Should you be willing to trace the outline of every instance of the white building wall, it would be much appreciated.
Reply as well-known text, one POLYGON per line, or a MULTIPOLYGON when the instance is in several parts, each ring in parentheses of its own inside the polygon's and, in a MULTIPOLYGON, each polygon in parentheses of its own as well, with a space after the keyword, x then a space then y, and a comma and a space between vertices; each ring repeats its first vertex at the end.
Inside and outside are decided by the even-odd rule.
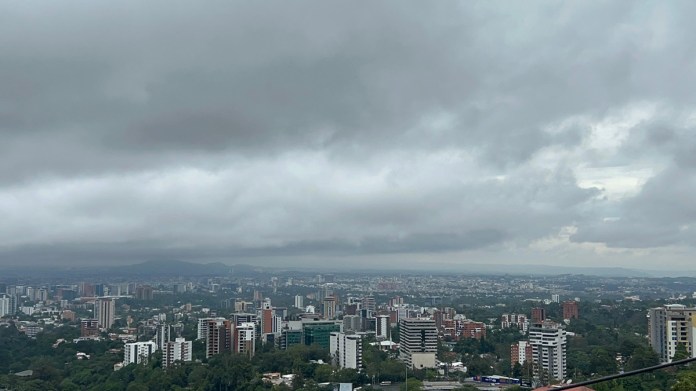
POLYGON ((6 316, 6 315, 10 314, 10 305, 11 305, 9 297, 0 297, 0 317, 6 316))
POLYGON ((183 338, 175 338, 177 340, 166 343, 163 349, 163 366, 167 367, 171 365, 177 361, 188 362, 192 361, 192 341, 187 341, 183 338))
POLYGON ((134 363, 137 364, 141 363, 145 363, 150 355, 157 350, 157 346, 155 342, 148 341, 146 342, 141 342, 129 343, 125 344, 124 349, 124 362, 126 365, 134 363))

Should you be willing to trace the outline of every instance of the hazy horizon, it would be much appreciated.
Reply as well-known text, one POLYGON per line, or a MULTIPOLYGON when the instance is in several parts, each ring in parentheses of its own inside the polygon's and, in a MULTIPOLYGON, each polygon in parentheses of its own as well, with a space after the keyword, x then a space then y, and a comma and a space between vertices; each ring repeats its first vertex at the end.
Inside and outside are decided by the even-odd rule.
POLYGON ((0 3, 0 265, 124 265, 155 259, 306 267, 336 264, 367 268, 432 267, 465 268, 467 264, 536 265, 694 271, 696 252, 696 105, 696 44, 691 38, 696 30, 689 17, 696 8, 692 2, 409 2, 212 1, 206 4, 164 1, 80 2, 29 1, 0 3))

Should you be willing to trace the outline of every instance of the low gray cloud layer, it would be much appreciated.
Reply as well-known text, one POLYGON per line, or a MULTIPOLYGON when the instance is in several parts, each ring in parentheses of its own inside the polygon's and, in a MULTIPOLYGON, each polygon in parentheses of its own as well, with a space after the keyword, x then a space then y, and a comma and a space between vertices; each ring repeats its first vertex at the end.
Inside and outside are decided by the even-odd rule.
POLYGON ((155 258, 301 264, 302 259, 381 259, 394 264, 404 258, 459 265, 474 261, 582 264, 649 267, 656 261, 676 267, 688 266, 694 255, 696 210, 690 196, 696 191, 695 51, 692 3, 588 2, 565 4, 549 2, 381 3, 212 1, 204 4, 170 1, 104 3, 83 1, 23 1, 0 5, 0 262, 74 264, 105 261, 126 263, 155 258))

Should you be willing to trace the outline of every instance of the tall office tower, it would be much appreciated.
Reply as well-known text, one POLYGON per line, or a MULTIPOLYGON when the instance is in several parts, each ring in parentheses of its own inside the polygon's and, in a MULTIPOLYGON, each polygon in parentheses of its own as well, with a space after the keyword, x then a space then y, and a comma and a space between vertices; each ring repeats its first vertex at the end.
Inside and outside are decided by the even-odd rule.
POLYGON ((376 336, 377 339, 388 339, 391 333, 390 324, 390 315, 378 315, 376 318, 376 322, 375 326, 376 336))
POLYGON ((243 323, 252 323, 256 324, 258 319, 257 314, 247 313, 233 313, 232 316, 233 323, 235 326, 239 326, 243 323))
POLYGON ((39 288, 36 292, 36 299, 37 301, 46 302, 48 299, 48 289, 44 288, 39 288))
POLYGON ((261 309, 261 334, 268 334, 273 333, 273 329, 274 313, 273 308, 261 309))
POLYGON ((511 365, 513 368, 515 364, 518 363, 522 365, 526 362, 531 361, 533 356, 533 350, 531 344, 527 341, 519 341, 516 343, 511 345, 511 365))
POLYGON ((272 307, 271 299, 269 298, 265 298, 261 304, 261 308, 264 309, 271 309, 272 307))
POLYGON ((532 323, 537 325, 543 323, 546 318, 546 310, 540 307, 536 307, 532 309, 532 313, 531 317, 532 319, 532 323))
POLYGON ((225 319, 226 318, 219 317, 215 318, 199 318, 198 321, 197 336, 196 340, 202 339, 206 340, 208 335, 209 325, 209 321, 217 321, 220 326, 225 319))
POLYGON ((565 301, 562 303, 563 317, 565 319, 578 319, 579 317, 579 313, 578 304, 576 301, 570 300, 569 301, 565 301))
POLYGON ((542 371, 552 379, 563 380, 566 376, 566 355, 567 345, 566 332, 560 325, 547 321, 541 324, 535 325, 529 329, 529 342, 532 347, 532 359, 535 364, 535 376, 542 376, 542 371))
POLYGON ((336 316, 336 301, 335 297, 331 296, 329 297, 324 298, 323 303, 323 315, 325 319, 334 319, 336 316))
POLYGON ((302 328, 304 344, 309 346, 310 345, 316 344, 324 349, 328 350, 330 346, 329 336, 331 332, 340 332, 342 324, 332 321, 318 320, 302 320, 302 328))
POLYGON ((95 302, 95 318, 98 320, 100 327, 107 329, 111 327, 115 320, 115 300, 111 298, 98 298, 95 302))
POLYGON ((360 335, 351 334, 347 334, 339 332, 332 332, 330 335, 330 352, 333 363, 341 368, 350 368, 360 371, 362 367, 362 344, 360 335))
POLYGON ((357 332, 362 331, 362 317, 355 315, 345 315, 343 318, 343 330, 346 332, 357 332))
POLYGON ((25 293, 29 300, 31 301, 35 301, 36 297, 36 292, 35 288, 28 286, 25 290, 26 293, 25 293))
POLYGON ((436 368, 437 339, 437 329, 434 320, 430 319, 416 318, 404 318, 399 321, 400 337, 400 351, 399 358, 410 368, 422 369, 423 368, 436 368))
POLYGON ((154 296, 154 292, 152 287, 148 285, 140 285, 142 286, 138 286, 135 290, 135 298, 138 300, 153 300, 154 296))
POLYGON ((0 298, 0 318, 12 313, 10 311, 11 306, 10 297, 7 295, 1 295, 0 298))
POLYGON ((79 287, 79 292, 82 297, 94 297, 95 295, 95 289, 94 285, 87 283, 82 283, 79 287))
POLYGON ((97 336, 100 334, 99 329, 99 321, 96 319, 82 319, 80 326, 81 333, 81 337, 88 337, 97 336))
POLYGON ((164 347, 171 339, 171 327, 165 323, 164 323, 157 326, 156 337, 156 343, 159 349, 164 349, 164 347))
POLYGON ((8 301, 7 314, 5 315, 14 315, 17 311, 18 300, 18 296, 15 294, 8 293, 6 294, 0 294, 0 297, 6 298, 8 301))
POLYGON ((560 295, 558 294, 552 294, 551 297, 551 301, 555 303, 559 303, 560 301, 560 295))
POLYGON ((364 309, 368 310, 368 316, 366 317, 370 317, 372 316, 370 315, 376 311, 376 305, 375 298, 372 296, 364 296, 362 300, 362 309, 364 309))
POLYGON ((105 294, 105 285, 102 283, 98 284, 94 284, 94 290, 95 296, 104 296, 105 294))
POLYGON ((297 308, 304 309, 304 297, 300 295, 296 295, 294 298, 294 306, 297 308))
POLYGON ((188 362, 192 361, 192 341, 187 341, 183 338, 176 338, 175 341, 169 341, 164 344, 162 348, 163 359, 162 363, 163 367, 169 367, 178 361, 183 362, 188 362))
POLYGON ((220 322, 216 320, 208 320, 208 329, 206 341, 206 359, 216 354, 224 352, 231 352, 233 347, 234 339, 234 330, 235 328, 232 322, 228 320, 224 320, 220 322))
POLYGON ((137 364, 143 363, 147 363, 148 357, 158 349, 155 343, 151 341, 146 342, 142 342, 126 343, 124 347, 124 362, 126 365, 134 363, 137 364))
POLYGON ((660 357, 661 362, 666 363, 671 362, 674 355, 679 344, 684 344, 690 357, 696 357, 694 346, 694 340, 696 337, 696 308, 687 308, 686 306, 678 304, 672 304, 662 307, 649 309, 648 314, 648 332, 650 345, 653 349, 660 357))
POLYGON ((247 355, 247 356, 252 357, 255 353, 255 345, 256 329, 254 323, 243 323, 235 328, 234 345, 234 352, 247 355))

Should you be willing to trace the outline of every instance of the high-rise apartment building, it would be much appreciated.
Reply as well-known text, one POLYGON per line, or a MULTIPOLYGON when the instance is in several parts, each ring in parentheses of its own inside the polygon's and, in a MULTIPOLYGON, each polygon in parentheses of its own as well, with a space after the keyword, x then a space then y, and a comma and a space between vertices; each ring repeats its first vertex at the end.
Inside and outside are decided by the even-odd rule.
POLYGON ((653 308, 648 311, 648 332, 650 345, 659 356, 662 363, 671 362, 674 355, 679 344, 683 344, 688 352, 690 357, 695 357, 694 348, 696 337, 696 308, 687 308, 686 306, 678 304, 673 304, 657 308, 653 308))
POLYGON ((423 368, 432 368, 436 367, 437 338, 438 334, 435 321, 431 319, 415 318, 404 318, 399 321, 400 339, 400 353, 399 358, 410 368, 422 369, 423 368))
POLYGON ((95 302, 95 317, 98 321, 101 328, 109 329, 113 324, 115 320, 115 299, 111 298, 98 298, 95 302))
POLYGON ((209 327, 209 321, 213 320, 219 322, 221 325, 225 318, 219 317, 217 318, 199 318, 198 321, 197 336, 197 340, 202 339, 207 340, 208 333, 209 327))
POLYGON ((255 353, 255 345, 256 329, 254 323, 242 323, 242 324, 234 328, 234 352, 246 355, 252 357, 255 353))
POLYGON ((296 295, 294 298, 294 306, 297 308, 304 309, 304 297, 300 295, 296 295))
POLYGON ((206 359, 214 355, 224 352, 230 352, 233 350, 234 336, 234 326, 232 322, 228 320, 219 321, 214 319, 207 322, 208 328, 206 340, 206 359))
POLYGON ((1 295, 0 298, 0 318, 1 318, 7 315, 11 314, 11 306, 10 297, 7 295, 1 295))
POLYGON ((336 315, 336 298, 332 296, 330 296, 323 299, 323 314, 324 318, 329 320, 334 319, 335 319, 336 315))
POLYGON ((343 330, 346 332, 357 332, 362 331, 362 320, 364 319, 357 315, 345 315, 343 318, 343 330))
POLYGON ((330 335, 330 352, 333 363, 341 368, 350 368, 360 371, 362 367, 362 343, 360 335, 351 334, 347 334, 340 332, 332 332, 330 335))
POLYGON ((370 315, 376 311, 376 302, 374 297, 372 296, 366 296, 362 298, 361 308, 367 310, 367 316, 365 317, 370 317, 370 315))
POLYGON ((157 326, 156 337, 156 343, 159 349, 164 349, 164 347, 171 339, 171 326, 164 323, 157 326))
POLYGON ((266 308, 261 310, 261 334, 269 334, 274 332, 273 324, 274 318, 274 312, 272 308, 266 308))
POLYGON ((192 341, 187 341, 183 338, 176 338, 175 341, 169 341, 164 344, 162 348, 163 359, 162 362, 163 367, 169 367, 178 361, 183 362, 188 362, 192 361, 192 341))
POLYGON ((568 300, 570 301, 564 301, 562 304, 563 318, 566 319, 578 319, 579 317, 579 313, 578 302, 577 302, 573 300, 568 300))
POLYGON ((536 365, 534 366, 535 376, 548 376, 549 379, 554 379, 563 380, 566 376, 566 366, 567 344, 566 332, 560 325, 547 321, 529 328, 529 342, 532 347, 532 360, 536 365))
POLYGON ((258 319, 257 315, 252 313, 233 313, 232 316, 233 324, 237 326, 239 326, 243 323, 257 323, 257 319, 258 319))
POLYGON ((532 309, 531 316, 532 323, 536 325, 542 324, 546 318, 546 310, 540 307, 536 307, 532 309))
POLYGON ((153 300, 154 294, 153 288, 151 286, 147 285, 140 285, 142 286, 138 286, 135 290, 135 298, 139 300, 153 300))
POLYGON ((157 345, 151 341, 143 342, 126 343, 124 347, 124 362, 126 365, 134 363, 137 364, 143 363, 147 363, 149 356, 157 350, 157 345))
POLYGON ((82 319, 80 326, 81 333, 81 337, 90 337, 99 336, 100 333, 99 328, 99 323, 97 319, 82 319))
POLYGON ((387 339, 391 336, 390 319, 390 315, 377 315, 375 325, 376 339, 387 339))
POLYGON ((519 341, 516 343, 511 345, 511 364, 513 368, 518 362, 521 366, 527 362, 532 361, 533 353, 532 345, 527 341, 519 341))

